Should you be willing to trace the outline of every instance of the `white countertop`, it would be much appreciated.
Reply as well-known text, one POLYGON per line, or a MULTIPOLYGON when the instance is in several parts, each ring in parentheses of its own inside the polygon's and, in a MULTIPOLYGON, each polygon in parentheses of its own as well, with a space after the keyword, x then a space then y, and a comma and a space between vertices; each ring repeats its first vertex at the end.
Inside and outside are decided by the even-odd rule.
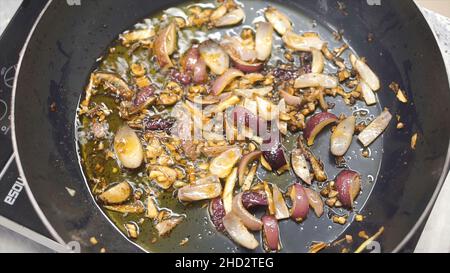
MULTIPOLYGON (((416 248, 416 252, 441 252, 450 253, 450 203, 447 201, 450 200, 450 174, 446 180, 428 220, 418 244, 416 248)), ((447 66, 447 70, 450 71, 450 19, 446 17, 426 9, 421 9, 433 29, 440 44, 443 55, 447 66)), ((5 228, 0 226, 0 252, 48 252, 49 250, 32 241, 5 228)), ((0 10, 0 35, 3 31, 9 22, 22 1, 23 0, 0 0, 2 7, 0 10)), ((445 2, 450 0, 441 0, 445 2)))

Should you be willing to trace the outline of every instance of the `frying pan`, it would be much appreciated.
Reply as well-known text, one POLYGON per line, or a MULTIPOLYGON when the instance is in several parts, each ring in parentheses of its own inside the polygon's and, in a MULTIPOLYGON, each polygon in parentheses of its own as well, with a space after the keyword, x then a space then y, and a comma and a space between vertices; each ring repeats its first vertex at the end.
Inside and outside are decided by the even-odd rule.
MULTIPOLYGON (((346 10, 338 10, 336 1, 276 0, 263 3, 281 6, 292 14, 299 14, 331 30, 344 30, 345 37, 355 52, 365 57, 381 79, 383 88, 377 95, 382 107, 388 107, 392 113, 398 114, 406 125, 405 130, 396 130, 394 121, 378 141, 380 163, 374 175, 375 180, 365 186, 366 202, 359 202, 358 208, 366 217, 365 221, 337 227, 324 220, 298 226, 282 226, 282 236, 297 243, 284 248, 284 252, 306 252, 311 241, 319 238, 334 239, 343 234, 357 234, 361 229, 373 234, 382 225, 386 230, 378 241, 383 252, 399 252, 426 217, 435 201, 449 168, 450 104, 449 82, 439 48, 426 21, 413 1, 339 1, 346 6, 346 10), (394 80, 408 93, 408 104, 401 104, 387 87, 394 80), (410 148, 410 137, 417 132, 419 136, 416 151, 410 148), (367 37, 370 32, 376 38, 369 43, 367 37)), ((83 252, 97 252, 102 246, 111 252, 140 252, 144 250, 126 238, 108 219, 94 201, 87 187, 79 161, 76 139, 75 115, 80 96, 98 57, 102 55, 118 34, 149 15, 182 2, 173 0, 162 1, 82 0, 80 5, 73 5, 79 1, 49 1, 37 21, 22 51, 13 94, 13 123, 12 130, 15 153, 20 172, 28 185, 27 190, 35 208, 50 232, 58 242, 79 241, 83 252), (89 243, 90 236, 95 236, 100 242, 95 246, 89 243), (56 111, 50 111, 52 103, 56 105, 56 111)), ((192 247, 185 248, 173 247, 163 251, 217 252, 243 251, 223 236, 204 236, 203 240, 192 239, 204 231, 202 225, 195 234, 191 229, 192 247)), ((340 251, 337 247, 327 251, 340 251)))

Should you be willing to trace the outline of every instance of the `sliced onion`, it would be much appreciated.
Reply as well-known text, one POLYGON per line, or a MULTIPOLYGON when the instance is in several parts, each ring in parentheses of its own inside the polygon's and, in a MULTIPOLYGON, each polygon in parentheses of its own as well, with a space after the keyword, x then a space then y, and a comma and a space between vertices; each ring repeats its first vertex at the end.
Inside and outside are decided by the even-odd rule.
POLYGON ((244 72, 249 73, 253 73, 261 71, 264 67, 264 63, 260 63, 258 62, 254 63, 250 63, 237 59, 232 59, 234 67, 244 72))
POLYGON ((213 22, 215 27, 222 27, 235 25, 239 23, 244 20, 245 16, 245 13, 243 9, 238 7, 238 8, 231 11, 227 13, 223 16, 213 22))
POLYGON ((240 193, 234 197, 233 200, 232 213, 239 217, 244 225, 251 230, 255 231, 260 230, 261 230, 262 226, 262 222, 257 218, 247 211, 244 207, 242 201, 242 197, 243 193, 240 193))
POLYGON ((321 51, 321 50, 315 48, 311 48, 312 55, 312 59, 311 72, 314 73, 322 73, 324 69, 325 62, 324 57, 321 51))
POLYGON ((233 194, 237 179, 237 175, 238 173, 237 168, 233 168, 233 169, 230 174, 227 178, 225 183, 224 190, 222 196, 224 206, 226 213, 227 213, 231 212, 232 208, 233 194))
POLYGON ((291 157, 291 161, 292 167, 296 175, 301 178, 304 182, 310 185, 311 185, 312 181, 312 179, 314 175, 310 173, 310 171, 306 158, 301 149, 297 149, 292 152, 291 157))
POLYGON ((269 215, 266 215, 262 217, 263 227, 263 233, 265 244, 269 251, 278 251, 280 246, 279 240, 280 241, 279 235, 280 237, 278 223, 277 219, 273 216, 269 215))
POLYGON ((306 126, 304 130, 304 135, 307 140, 307 144, 310 146, 314 144, 314 141, 317 135, 327 126, 333 123, 338 121, 338 119, 334 114, 326 112, 322 112, 312 116, 306 123, 306 126))
POLYGON ((313 73, 307 73, 309 74, 304 74, 298 77, 295 81, 294 87, 297 88, 320 87, 329 88, 334 88, 338 86, 339 82, 337 78, 335 77, 323 74, 313 73))
POLYGON ((265 96, 273 90, 273 88, 272 86, 268 86, 268 87, 257 88, 251 89, 236 89, 235 88, 234 93, 238 95, 249 99, 254 97, 255 96, 263 97, 265 96))
POLYGON ((296 183, 290 187, 289 195, 291 199, 292 203, 291 212, 290 210, 291 218, 298 222, 301 222, 305 220, 308 214, 309 210, 309 201, 306 193, 303 187, 299 184, 296 183))
POLYGON ((287 31, 292 29, 292 24, 290 20, 287 16, 276 9, 276 8, 272 7, 268 7, 265 12, 265 16, 267 20, 271 23, 273 27, 280 35, 284 35, 287 31))
POLYGON ((215 175, 216 175, 220 178, 224 178, 228 176, 231 172, 236 163, 240 158, 242 154, 241 153, 241 149, 239 148, 233 148, 224 152, 217 157, 213 159, 209 167, 210 172, 215 175))
POLYGON ((373 105, 377 103, 376 97, 374 92, 364 80, 361 80, 360 84, 360 87, 363 98, 368 106, 373 105))
POLYGON ((197 201, 204 200, 212 199, 221 195, 222 189, 220 182, 214 182, 212 183, 189 184, 183 187, 178 190, 178 198, 180 201, 187 202, 197 201))
POLYGON ((115 136, 114 141, 114 149, 117 156, 122 165, 127 168, 134 169, 140 167, 143 161, 144 157, 144 153, 142 145, 139 138, 135 132, 129 126, 125 125, 120 127, 115 136))
POLYGON ((317 33, 310 32, 302 34, 302 35, 297 34, 292 31, 289 30, 284 34, 282 38, 284 43, 290 48, 294 50, 301 51, 305 51, 309 52, 313 48, 318 49, 316 50, 321 50, 325 42, 321 39, 317 33))
POLYGON ((374 120, 359 134, 358 138, 361 143, 366 147, 368 146, 374 141, 382 134, 389 124, 392 118, 392 116, 388 109, 386 109, 374 120))
POLYGON ((343 156, 347 151, 351 144, 355 130, 356 118, 352 115, 351 115, 339 123, 335 129, 331 136, 331 153, 336 156, 343 156))
POLYGON ((289 218, 290 216, 289 210, 283 197, 283 195, 277 186, 273 184, 272 187, 272 192, 275 210, 275 216, 277 220, 280 220, 289 218))
POLYGON ((232 113, 232 117, 235 125, 239 126, 244 125, 249 128, 251 129, 259 136, 266 134, 268 126, 269 125, 267 121, 256 115, 254 113, 244 107, 238 106, 233 109, 232 113))
POLYGON ((245 62, 253 62, 257 59, 257 54, 254 48, 250 48, 249 46, 245 46, 242 39, 238 36, 225 36, 221 42, 220 41, 220 46, 229 54, 232 59, 237 59, 241 60, 245 62))
POLYGON ((260 190, 258 191, 247 191, 243 192, 242 196, 242 200, 243 206, 247 209, 249 209, 258 206, 268 206, 268 200, 267 195, 264 190, 260 190))
POLYGON ((258 241, 255 239, 254 235, 249 232, 242 222, 240 218, 233 213, 228 213, 223 219, 223 224, 228 234, 232 239, 234 241, 240 245, 246 248, 251 249, 256 249, 259 245, 258 241))
POLYGON ((320 218, 323 214, 324 210, 324 205, 319 193, 313 190, 308 188, 304 188, 305 191, 308 198, 309 204, 312 209, 313 209, 316 216, 320 218))
POLYGON ((253 151, 243 156, 240 162, 238 170, 239 184, 242 186, 244 182, 244 178, 247 167, 250 163, 256 160, 261 157, 262 152, 260 151, 253 151))
POLYGON ((100 200, 107 204, 119 204, 124 202, 128 200, 132 194, 133 190, 129 183, 125 181, 117 184, 113 186, 106 190, 98 196, 100 200))
POLYGON ((210 201, 209 212, 211 221, 218 231, 222 232, 226 229, 225 228, 223 224, 223 219, 226 214, 223 204, 222 199, 218 197, 210 201))
POLYGON ((277 106, 276 106, 269 101, 265 99, 260 97, 256 97, 256 100, 258 108, 258 113, 261 118, 271 121, 272 120, 278 119, 278 115, 279 115, 277 106))
POLYGON ((373 91, 376 91, 380 89, 380 81, 378 77, 377 76, 366 63, 356 57, 355 55, 351 54, 350 56, 350 60, 354 69, 358 72, 360 76, 369 86, 373 91))
POLYGON ((343 170, 336 178, 336 188, 338 192, 338 199, 344 206, 348 208, 352 208, 355 199, 358 195, 361 189, 360 175, 356 172, 351 170, 343 170))
POLYGON ((159 31, 153 45, 153 52, 156 56, 158 62, 161 67, 165 68, 169 68, 173 66, 170 56, 176 49, 177 32, 176 31, 176 24, 174 21, 164 28, 159 31))
POLYGON ((261 148, 263 151, 263 156, 266 161, 270 166, 272 171, 276 171, 279 172, 285 168, 288 164, 286 158, 285 154, 284 149, 280 142, 281 137, 279 136, 279 132, 276 130, 270 133, 269 139, 267 139, 267 135, 261 148))
POLYGON ((301 106, 303 102, 303 97, 297 96, 292 95, 282 90, 280 92, 280 96, 285 100, 286 104, 290 105, 291 106, 301 106))
POLYGON ((206 64, 214 74, 218 75, 222 75, 229 67, 229 57, 227 53, 216 43, 210 40, 208 40, 199 45, 199 49, 201 57, 206 63, 206 64))
POLYGON ((221 76, 217 78, 213 84, 212 89, 211 89, 213 94, 217 96, 217 95, 221 94, 226 87, 227 86, 236 78, 244 76, 244 74, 240 71, 236 69, 232 68, 230 68, 221 76))
POLYGON ((257 28, 255 38, 255 47, 257 55, 257 59, 261 61, 264 61, 270 57, 272 51, 273 37, 273 29, 272 25, 266 22, 259 22, 257 28))

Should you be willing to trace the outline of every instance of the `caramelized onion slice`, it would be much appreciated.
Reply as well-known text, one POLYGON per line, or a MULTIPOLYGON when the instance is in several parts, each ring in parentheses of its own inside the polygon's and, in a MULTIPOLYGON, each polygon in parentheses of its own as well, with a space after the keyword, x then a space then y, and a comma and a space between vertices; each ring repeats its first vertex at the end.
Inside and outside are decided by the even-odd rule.
POLYGON ((289 218, 290 216, 289 210, 284 199, 283 195, 277 186, 273 184, 272 187, 272 193, 275 210, 275 216, 277 220, 280 220, 289 218))
POLYGON ((114 141, 114 149, 118 159, 125 168, 135 169, 141 166, 144 158, 144 152, 140 140, 135 131, 131 129, 128 125, 123 125, 125 126, 120 127, 115 136, 114 141))
POLYGON ((266 22, 259 22, 257 28, 255 38, 255 47, 257 55, 257 59, 261 61, 263 61, 267 60, 270 56, 272 51, 273 37, 273 29, 272 25, 266 22))
POLYGON ((242 222, 240 218, 233 213, 228 213, 223 219, 223 224, 227 232, 231 239, 240 245, 248 249, 256 249, 259 245, 258 241, 255 239, 254 235, 249 232, 242 222))
POLYGON ((178 190, 178 198, 180 201, 187 202, 197 201, 211 199, 218 197, 222 191, 222 187, 219 180, 216 176, 212 176, 216 179, 214 181, 194 183, 187 185, 183 187, 178 190))
POLYGON ((239 7, 238 8, 231 11, 227 13, 213 22, 214 26, 218 27, 222 27, 235 25, 243 21, 245 17, 245 13, 243 9, 239 7))
POLYGON ((322 48, 325 43, 320 37, 317 33, 311 32, 304 33, 301 35, 297 34, 292 31, 289 30, 284 34, 282 38, 287 47, 294 50, 299 51, 305 51, 309 52, 313 48, 318 50, 322 50, 322 48))
POLYGON ((354 69, 358 72, 360 76, 368 85, 373 91, 376 91, 380 89, 380 81, 378 77, 365 62, 355 56, 355 55, 351 54, 350 56, 350 60, 354 69))
POLYGON ((277 219, 273 216, 269 215, 266 215, 262 217, 263 227, 263 235, 265 246, 269 251, 278 251, 280 247, 280 235, 279 230, 278 223, 277 219))
POLYGON ((281 35, 284 35, 287 31, 292 29, 292 24, 288 16, 273 7, 268 7, 264 13, 266 18, 271 24, 276 31, 281 35))
POLYGON ((375 94, 368 84, 363 80, 362 79, 359 85, 360 85, 361 92, 364 100, 368 106, 376 104, 377 102, 375 94))
POLYGON ((153 53, 156 57, 159 64, 162 68, 169 68, 173 66, 173 64, 170 58, 170 55, 173 54, 176 49, 177 33, 175 20, 167 26, 159 31, 153 45, 153 53))
POLYGON ((314 176, 310 171, 306 158, 301 149, 296 149, 292 152, 291 157, 291 162, 294 173, 306 183, 310 185, 311 185, 313 176, 314 176))
POLYGON ((303 102, 303 97, 297 96, 292 95, 288 93, 285 91, 281 90, 280 93, 281 97, 285 100, 286 104, 292 106, 301 106, 301 105, 303 102))
POLYGON ((295 80, 294 87, 297 88, 319 87, 329 88, 329 89, 337 87, 339 83, 338 79, 335 77, 323 74, 313 73, 307 73, 309 74, 304 74, 300 76, 295 80))
POLYGON ((107 204, 119 204, 124 202, 128 200, 130 197, 132 193, 132 188, 129 183, 125 181, 117 184, 111 187, 98 196, 100 200, 107 204))
POLYGON ((324 69, 325 62, 324 57, 321 51, 321 50, 315 48, 311 48, 312 55, 312 59, 311 72, 314 73, 322 73, 324 69))
POLYGON ((382 113, 365 128, 358 136, 359 141, 366 147, 368 146, 374 141, 382 134, 389 124, 392 118, 392 116, 389 110, 385 109, 382 113))
POLYGON ((239 184, 242 186, 244 182, 245 173, 247 170, 248 165, 252 162, 256 160, 261 157, 262 152, 260 151, 253 151, 243 156, 239 164, 238 173, 239 180, 239 184))
POLYGON ((216 175, 220 178, 224 178, 228 176, 237 162, 241 157, 242 153, 240 148, 233 148, 224 152, 217 157, 213 159, 209 167, 210 172, 215 175, 216 175))
POLYGON ((352 115, 351 115, 339 123, 332 134, 331 139, 331 153, 336 156, 343 156, 347 151, 351 144, 355 130, 356 118, 352 115))
POLYGON ((316 216, 320 218, 323 214, 324 210, 324 205, 319 193, 313 190, 308 188, 304 188, 305 191, 309 202, 310 207, 313 209, 316 216))
POLYGON ((225 182, 224 190, 222 196, 225 211, 227 213, 231 212, 232 208, 233 194, 237 179, 237 172, 238 174, 237 168, 233 168, 233 169, 230 174, 227 178, 225 182))
POLYGON ((296 183, 290 187, 289 193, 292 203, 291 211, 290 212, 291 216, 295 221, 300 222, 301 222, 305 220, 308 214, 309 210, 309 201, 306 193, 304 189, 300 184, 296 183))
POLYGON ((351 170, 343 170, 336 178, 336 188, 338 192, 338 199, 344 206, 348 208, 352 208, 354 201, 358 195, 361 189, 360 175, 356 172, 351 170))
POLYGON ((228 84, 229 84, 236 78, 244 76, 244 74, 239 70, 233 68, 229 68, 224 74, 217 78, 213 84, 212 89, 211 89, 213 94, 217 96, 217 95, 221 94, 228 84))
POLYGON ((242 201, 242 197, 243 193, 239 193, 233 198, 232 213, 239 217, 244 225, 251 230, 255 231, 260 230, 261 230, 262 226, 262 222, 257 218, 247 211, 243 205, 242 201))
POLYGON ((227 53, 216 43, 210 40, 208 40, 200 44, 199 49, 201 57, 205 62, 212 72, 217 75, 222 75, 229 67, 229 57, 227 53))

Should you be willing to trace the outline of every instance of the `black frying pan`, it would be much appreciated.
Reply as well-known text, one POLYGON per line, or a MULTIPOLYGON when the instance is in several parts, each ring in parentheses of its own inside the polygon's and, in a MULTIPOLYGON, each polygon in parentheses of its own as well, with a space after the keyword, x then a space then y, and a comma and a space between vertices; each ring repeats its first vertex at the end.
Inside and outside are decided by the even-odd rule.
MULTIPOLYGON (((435 201, 449 168, 448 154, 450 130, 450 95, 448 78, 440 52, 430 28, 413 1, 380 1, 381 5, 368 5, 378 1, 340 1, 346 5, 346 11, 339 11, 335 0, 306 1, 290 0, 286 1, 267 1, 283 6, 292 13, 298 13, 315 20, 324 27, 345 30, 345 37, 356 52, 365 57, 381 78, 383 87, 379 94, 381 105, 400 115, 408 127, 404 130, 396 130, 394 121, 379 141, 381 166, 374 182, 366 187, 367 202, 361 202, 357 205, 367 217, 365 221, 338 228, 326 228, 330 221, 305 224, 303 231, 297 226, 282 227, 282 236, 298 243, 285 247, 285 252, 306 252, 311 241, 320 238, 337 238, 341 233, 355 234, 362 229, 372 234, 382 225, 386 229, 379 241, 384 252, 400 251, 427 215, 435 201), (407 92, 411 103, 401 104, 387 87, 392 80, 398 82, 407 92), (413 132, 418 132, 419 139, 416 151, 410 150, 410 140, 413 132), (373 33, 376 40, 370 44, 367 40, 368 33, 373 33)), ((61 243, 75 240, 81 243, 82 251, 93 252, 104 246, 108 251, 133 252, 142 250, 123 236, 109 221, 95 203, 85 183, 79 163, 75 135, 75 117, 78 101, 97 58, 101 56, 117 35, 141 19, 165 8, 178 4, 183 1, 113 0, 82 0, 80 6, 71 6, 65 1, 50 1, 43 11, 22 52, 13 95, 13 135, 15 152, 20 172, 27 182, 27 191, 37 210, 53 236, 61 243), (90 236, 96 236, 100 242, 96 247, 89 243, 90 236), (65 188, 75 189, 76 194, 72 197, 65 188), (52 103, 57 105, 57 112, 49 110, 52 103)), ((212 236, 197 243, 198 248, 173 248, 165 251, 227 251, 227 247, 234 245, 222 236, 212 236)))

